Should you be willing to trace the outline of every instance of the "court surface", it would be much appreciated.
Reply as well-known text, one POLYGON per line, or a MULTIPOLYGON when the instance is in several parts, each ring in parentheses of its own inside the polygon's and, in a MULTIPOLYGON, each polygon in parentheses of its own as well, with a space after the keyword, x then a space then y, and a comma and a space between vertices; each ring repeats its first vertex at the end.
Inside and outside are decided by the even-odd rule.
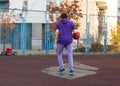
POLYGON ((74 55, 75 74, 74 76, 70 76, 69 74, 69 70, 67 60, 67 56, 65 55, 63 56, 64 58, 66 73, 62 75, 58 75, 57 72, 59 68, 58 67, 57 59, 55 55, 50 55, 32 56, 0 56, 0 86, 120 86, 120 56, 119 54, 113 55, 74 55))

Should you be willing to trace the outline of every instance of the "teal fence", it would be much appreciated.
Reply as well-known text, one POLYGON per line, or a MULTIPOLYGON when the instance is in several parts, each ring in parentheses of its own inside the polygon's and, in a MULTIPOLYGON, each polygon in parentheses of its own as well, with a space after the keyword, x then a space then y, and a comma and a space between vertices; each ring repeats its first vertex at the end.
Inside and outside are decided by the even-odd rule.
MULTIPOLYGON (((9 28, 1 27, 0 31, 0 52, 2 52, 7 48, 9 47, 13 49, 13 51, 17 51, 20 55, 35 55, 46 54, 55 53, 56 51, 56 49, 54 47, 54 30, 51 29, 54 29, 50 27, 51 23, 51 22, 48 16, 50 15, 49 12, 36 10, 27 10, 27 12, 23 12, 22 11, 21 9, 13 9, 19 11, 21 11, 22 13, 22 14, 20 13, 19 15, 21 19, 20 21, 15 23, 15 27, 11 30, 9 28), (34 20, 38 16, 35 16, 34 14, 39 15, 44 15, 44 19, 42 20, 37 18, 37 20, 41 20, 39 22, 34 20), (30 22, 30 19, 27 19, 29 17, 29 13, 34 15, 31 19, 32 20, 33 18, 33 22, 30 22)), ((114 52, 118 52, 120 51, 115 51, 111 49, 111 45, 112 47, 111 41, 113 40, 110 34, 111 34, 111 29, 116 29, 117 16, 104 16, 104 19, 100 20, 100 18, 98 21, 98 15, 95 15, 91 14, 88 16, 89 20, 89 23, 86 18, 87 14, 83 15, 82 24, 81 22, 80 28, 77 29, 80 31, 81 36, 78 40, 74 40, 73 43, 73 51, 77 53, 91 53, 98 52, 103 53, 114 52), (100 31, 102 31, 101 34, 104 34, 100 36, 102 36, 103 37, 99 37, 99 23, 102 22, 102 26, 100 31), (101 38, 101 41, 99 43, 99 39, 101 38)), ((58 12, 57 14, 54 15, 58 15, 58 12)), ((2 25, 2 22, 1 23, 2 25)))

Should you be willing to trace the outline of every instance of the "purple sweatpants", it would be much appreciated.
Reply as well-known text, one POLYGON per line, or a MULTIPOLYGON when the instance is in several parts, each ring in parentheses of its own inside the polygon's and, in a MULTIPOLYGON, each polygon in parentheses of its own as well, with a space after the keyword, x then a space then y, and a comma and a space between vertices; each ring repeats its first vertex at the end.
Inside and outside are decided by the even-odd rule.
POLYGON ((69 69, 72 70, 73 70, 73 65, 74 67, 73 62, 73 54, 72 47, 72 43, 68 44, 67 45, 65 44, 57 44, 57 56, 59 67, 60 69, 64 68, 64 64, 62 56, 63 49, 64 49, 65 47, 66 51, 68 57, 69 69))

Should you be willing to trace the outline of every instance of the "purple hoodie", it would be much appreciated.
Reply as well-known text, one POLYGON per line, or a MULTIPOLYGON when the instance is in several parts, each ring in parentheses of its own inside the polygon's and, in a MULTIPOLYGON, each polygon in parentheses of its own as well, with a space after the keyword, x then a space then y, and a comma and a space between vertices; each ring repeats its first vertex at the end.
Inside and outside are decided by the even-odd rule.
POLYGON ((73 39, 72 36, 72 32, 75 28, 75 26, 73 22, 66 18, 63 19, 57 23, 56 28, 57 29, 58 29, 60 33, 59 34, 58 39, 58 43, 61 44, 68 44, 72 43, 73 39))

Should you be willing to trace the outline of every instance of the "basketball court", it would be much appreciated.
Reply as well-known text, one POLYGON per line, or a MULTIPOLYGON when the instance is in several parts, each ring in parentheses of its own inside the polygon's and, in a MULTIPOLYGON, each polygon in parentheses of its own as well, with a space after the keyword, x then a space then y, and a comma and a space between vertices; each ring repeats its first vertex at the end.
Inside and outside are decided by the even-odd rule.
POLYGON ((63 56, 64 58, 66 73, 62 75, 58 75, 57 73, 58 69, 58 65, 56 56, 54 55, 50 55, 32 56, 1 56, 0 59, 0 86, 119 86, 120 84, 120 56, 119 54, 111 55, 89 55, 81 54, 79 55, 74 55, 75 74, 74 76, 70 76, 69 74, 69 70, 67 60, 67 56, 65 55, 63 56))

